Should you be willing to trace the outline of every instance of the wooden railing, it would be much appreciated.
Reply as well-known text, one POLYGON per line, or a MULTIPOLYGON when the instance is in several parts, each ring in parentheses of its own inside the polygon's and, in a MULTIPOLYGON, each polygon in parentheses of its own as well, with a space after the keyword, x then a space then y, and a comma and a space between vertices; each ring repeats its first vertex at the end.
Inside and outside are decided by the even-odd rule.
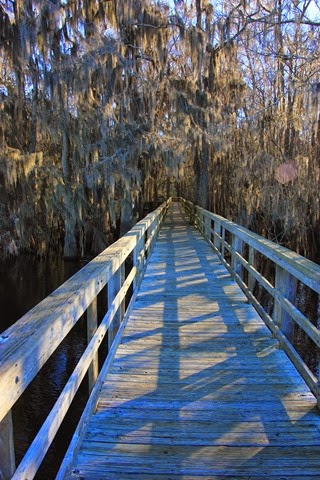
POLYGON ((141 274, 155 242, 161 224, 172 199, 170 199, 138 223, 125 235, 104 251, 13 325, 0 335, 0 480, 12 478, 16 480, 32 479, 39 467, 60 426, 83 379, 88 371, 90 388, 93 391, 89 401, 94 409, 94 392, 98 391, 102 376, 106 374, 120 340, 126 322, 125 301, 130 287, 133 286, 132 302, 135 295, 141 274), (18 467, 15 468, 14 446, 11 409, 35 376, 85 312, 87 312, 88 345, 56 402, 18 467), (97 308, 97 296, 106 285, 108 289, 108 309, 98 327, 97 308), (98 349, 107 332, 109 349, 107 356, 99 375, 98 368, 98 349), (132 267, 129 273, 125 274, 125 264, 130 258, 132 267))
POLYGON ((317 377, 308 367, 292 344, 294 327, 295 322, 319 349, 320 346, 320 331, 295 305, 297 286, 298 280, 316 293, 320 294, 320 266, 310 261, 294 252, 256 234, 220 216, 210 212, 184 199, 180 200, 192 223, 199 229, 218 255, 221 261, 236 281, 278 341, 317 399, 320 409, 320 385, 317 377), (256 284, 262 286, 273 299, 273 311, 271 316, 263 307, 254 294, 256 284), (261 259, 272 262, 275 273, 273 284, 258 270, 257 253, 260 257, 260 265, 262 264, 261 259))

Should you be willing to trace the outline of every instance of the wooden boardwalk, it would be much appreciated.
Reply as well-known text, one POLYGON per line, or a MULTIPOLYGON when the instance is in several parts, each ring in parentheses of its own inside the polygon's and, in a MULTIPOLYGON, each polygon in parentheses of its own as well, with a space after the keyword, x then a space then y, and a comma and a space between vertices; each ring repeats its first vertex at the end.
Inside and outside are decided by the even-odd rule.
POLYGON ((187 224, 178 204, 174 203, 168 214, 147 269, 111 370, 105 381, 95 414, 91 418, 80 449, 75 460, 70 478, 119 480, 234 479, 320 480, 320 414, 314 398, 253 308, 197 230, 187 224))

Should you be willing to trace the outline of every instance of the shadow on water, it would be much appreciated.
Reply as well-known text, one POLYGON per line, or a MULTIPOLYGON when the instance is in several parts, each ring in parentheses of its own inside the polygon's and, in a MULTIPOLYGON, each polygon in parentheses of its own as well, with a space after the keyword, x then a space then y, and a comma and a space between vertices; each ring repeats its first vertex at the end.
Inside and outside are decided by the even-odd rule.
MULTIPOLYGON (((13 418, 16 462, 17 466, 45 419, 64 386, 86 346, 86 323, 84 317, 79 321, 29 386, 13 408, 13 418)), ((0 332, 4 331, 44 298, 85 265, 78 260, 66 261, 62 259, 48 259, 40 261, 31 256, 23 256, 0 264, 0 332)), ((88 386, 84 381, 58 434, 35 478, 40 479, 49 479, 54 478, 87 399, 88 386)))

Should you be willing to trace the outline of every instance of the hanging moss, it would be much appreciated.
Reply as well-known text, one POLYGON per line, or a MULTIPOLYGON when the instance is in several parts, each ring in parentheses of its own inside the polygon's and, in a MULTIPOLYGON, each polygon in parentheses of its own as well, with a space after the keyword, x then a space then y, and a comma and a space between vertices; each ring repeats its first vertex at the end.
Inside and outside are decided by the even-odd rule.
MULTIPOLYGON (((164 2, 121 0, 102 2, 91 0, 57 3, 41 1, 15 2, 13 11, 5 4, 0 6, 1 68, 1 144, 0 174, 3 181, 1 192, 7 207, 0 210, 0 236, 5 235, 8 251, 16 252, 25 247, 42 255, 54 248, 81 255, 104 247, 141 215, 144 202, 166 196, 170 190, 170 180, 178 183, 181 194, 258 230, 262 228, 279 241, 288 241, 296 250, 306 246, 319 221, 319 132, 317 74, 319 60, 311 54, 319 39, 317 30, 302 24, 271 26, 268 16, 261 18, 247 2, 241 2, 236 9, 226 1, 223 14, 210 2, 176 2, 174 10, 164 2)), ((298 7, 292 6, 294 13, 299 16, 298 7)))

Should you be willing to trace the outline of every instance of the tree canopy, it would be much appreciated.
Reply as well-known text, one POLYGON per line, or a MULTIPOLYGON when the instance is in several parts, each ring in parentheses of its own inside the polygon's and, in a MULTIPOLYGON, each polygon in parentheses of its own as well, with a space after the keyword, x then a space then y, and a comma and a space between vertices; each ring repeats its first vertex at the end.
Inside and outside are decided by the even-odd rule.
POLYGON ((159 201, 171 194, 180 195, 288 246, 316 260, 319 249, 319 169, 320 165, 319 66, 319 39, 320 13, 317 1, 275 0, 162 1, 126 0, 0 0, 1 79, 0 224, 0 246, 3 255, 26 249, 42 254, 63 244, 65 256, 97 252, 130 227, 142 213, 144 202, 159 201))

